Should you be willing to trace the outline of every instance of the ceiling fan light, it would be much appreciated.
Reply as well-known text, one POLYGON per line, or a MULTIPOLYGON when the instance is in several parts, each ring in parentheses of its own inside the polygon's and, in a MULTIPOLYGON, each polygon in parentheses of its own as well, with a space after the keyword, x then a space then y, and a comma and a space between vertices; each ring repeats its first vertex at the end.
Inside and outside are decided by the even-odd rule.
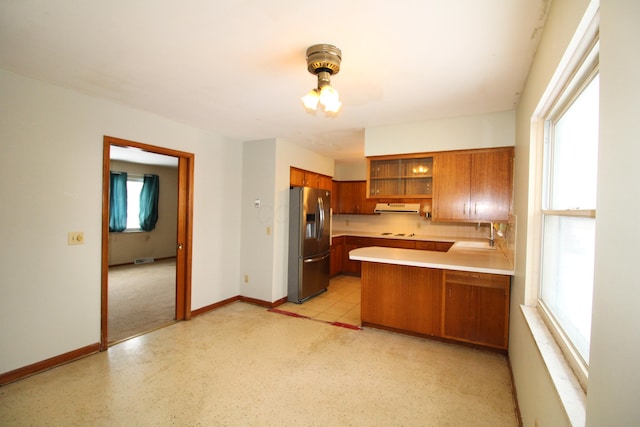
POLYGON ((338 48, 332 45, 326 44, 318 44, 312 46, 307 49, 306 56, 308 71, 317 76, 317 89, 302 98, 303 103, 308 112, 315 112, 319 102, 326 113, 336 113, 340 110, 342 103, 340 102, 338 92, 330 86, 330 76, 337 74, 340 70, 342 52, 338 48))
POLYGON ((335 100, 328 104, 323 104, 324 106, 324 111, 327 112, 331 113, 335 113, 339 112, 340 108, 341 108, 342 104, 339 100, 335 100))
POLYGON ((342 104, 339 99, 339 93, 329 85, 324 85, 320 91, 319 100, 320 98, 320 103, 324 106, 324 110, 328 112, 338 112, 342 104))
POLYGON ((302 101, 304 106, 307 110, 311 110, 315 111, 317 108, 318 103, 320 99, 320 96, 317 89, 312 89, 308 94, 301 98, 302 101))

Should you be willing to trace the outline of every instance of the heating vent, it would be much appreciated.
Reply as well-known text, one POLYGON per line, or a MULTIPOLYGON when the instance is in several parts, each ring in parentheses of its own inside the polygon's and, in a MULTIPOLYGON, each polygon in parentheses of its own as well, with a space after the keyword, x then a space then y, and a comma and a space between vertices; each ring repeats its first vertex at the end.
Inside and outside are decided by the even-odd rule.
POLYGON ((154 262, 154 258, 152 257, 146 257, 144 258, 138 258, 134 259, 134 264, 139 264, 152 263, 154 262))

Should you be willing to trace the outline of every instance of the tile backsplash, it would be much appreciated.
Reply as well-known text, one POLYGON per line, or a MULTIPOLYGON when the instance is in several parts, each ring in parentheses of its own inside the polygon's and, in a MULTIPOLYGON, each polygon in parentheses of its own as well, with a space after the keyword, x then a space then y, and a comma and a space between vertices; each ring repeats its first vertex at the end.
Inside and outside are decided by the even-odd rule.
POLYGON ((415 214, 393 213, 395 214, 365 215, 333 215, 333 229, 343 231, 383 233, 384 232, 400 233, 439 237, 472 238, 483 238, 489 236, 489 225, 485 224, 477 225, 479 224, 453 223, 440 223, 427 220, 422 216, 415 214))

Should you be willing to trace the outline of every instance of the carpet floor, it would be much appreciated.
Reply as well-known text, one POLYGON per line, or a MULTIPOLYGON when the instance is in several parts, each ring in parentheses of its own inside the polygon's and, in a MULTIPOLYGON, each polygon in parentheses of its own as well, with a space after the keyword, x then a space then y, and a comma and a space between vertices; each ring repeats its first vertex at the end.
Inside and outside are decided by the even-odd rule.
POLYGON ((117 266, 109 268, 108 285, 108 342, 113 343, 164 326, 174 321, 175 317, 175 259, 167 259, 145 264, 117 266))

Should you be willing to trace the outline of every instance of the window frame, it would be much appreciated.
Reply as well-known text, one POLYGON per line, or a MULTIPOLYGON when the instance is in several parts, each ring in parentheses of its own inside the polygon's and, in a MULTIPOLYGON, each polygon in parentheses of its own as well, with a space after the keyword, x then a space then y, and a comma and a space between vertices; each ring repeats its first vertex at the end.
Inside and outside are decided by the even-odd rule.
POLYGON ((536 168, 537 180, 535 199, 535 245, 537 249, 534 261, 532 287, 529 291, 529 302, 536 307, 539 314, 561 350, 583 389, 586 393, 588 375, 588 365, 583 359, 541 298, 541 292, 544 224, 545 216, 584 218, 596 218, 596 209, 575 209, 559 210, 549 209, 547 186, 547 177, 550 173, 546 168, 550 162, 545 156, 553 152, 545 153, 545 147, 548 143, 549 127, 567 111, 575 100, 599 73, 599 40, 597 26, 591 36, 574 57, 572 67, 568 64, 553 91, 548 91, 543 98, 546 102, 539 108, 532 118, 532 145, 536 151, 537 164, 536 168))

